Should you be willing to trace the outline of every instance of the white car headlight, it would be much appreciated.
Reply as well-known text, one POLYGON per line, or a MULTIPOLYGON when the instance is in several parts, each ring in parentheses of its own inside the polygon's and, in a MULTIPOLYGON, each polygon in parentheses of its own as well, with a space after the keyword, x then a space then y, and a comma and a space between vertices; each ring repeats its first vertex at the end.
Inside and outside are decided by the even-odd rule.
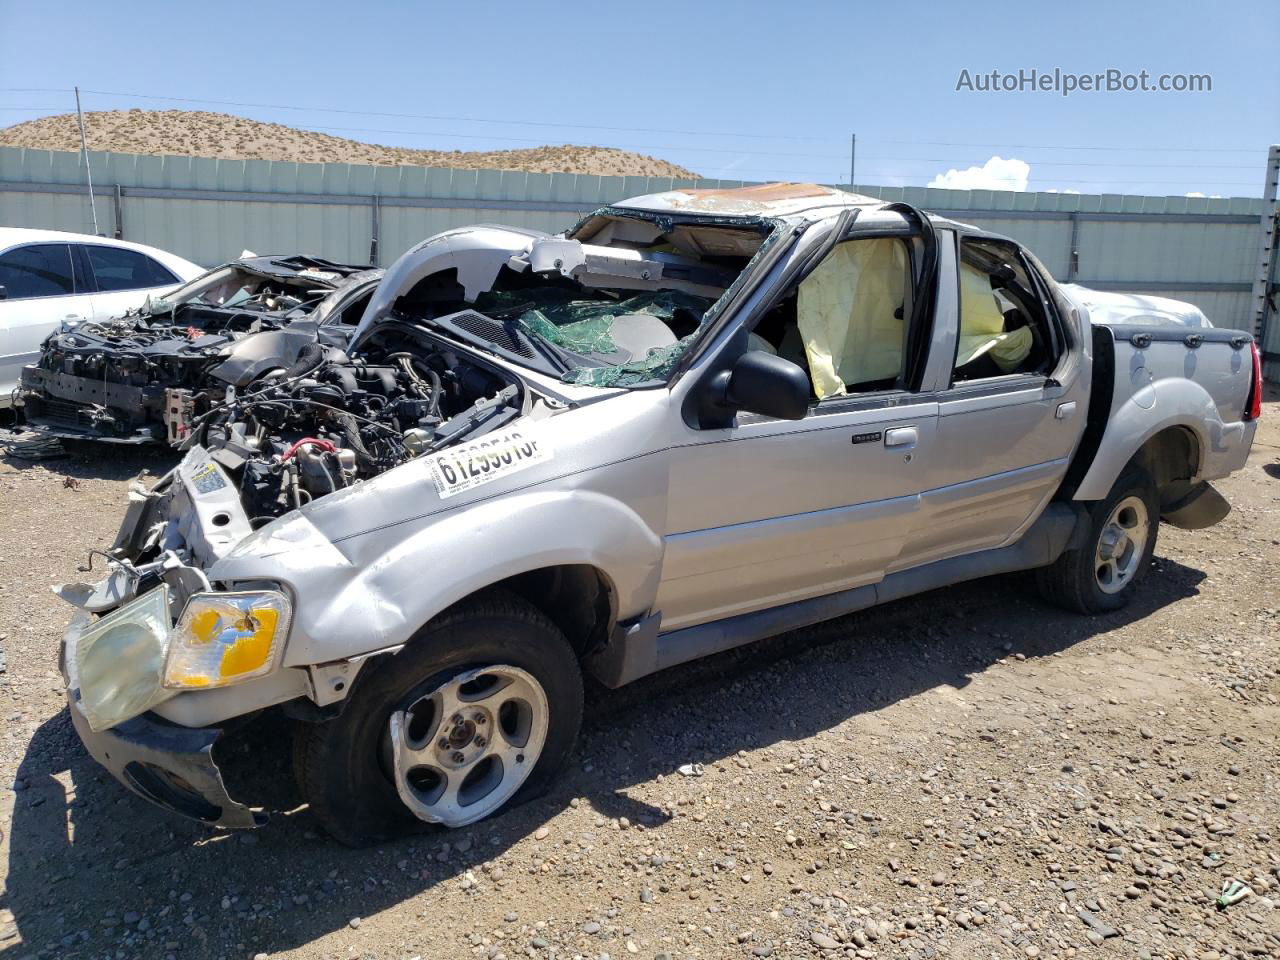
POLYGON ((162 587, 88 625, 76 639, 69 665, 73 684, 80 692, 79 707, 94 731, 101 731, 144 712, 176 694, 161 687, 161 676, 165 660, 166 639, 169 632, 168 590, 162 587))
POLYGON ((291 610, 290 600, 282 593, 271 590, 221 593, 201 593, 191 596, 169 638, 168 651, 164 666, 163 686, 170 690, 205 689, 226 686, 266 674, 272 669, 287 637, 291 610))

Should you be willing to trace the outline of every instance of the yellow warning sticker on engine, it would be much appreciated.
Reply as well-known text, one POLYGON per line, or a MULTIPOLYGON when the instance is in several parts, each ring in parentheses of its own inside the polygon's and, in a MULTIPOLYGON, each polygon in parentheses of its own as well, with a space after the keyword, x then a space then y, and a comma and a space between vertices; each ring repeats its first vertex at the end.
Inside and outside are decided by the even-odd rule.
POLYGON ((222 473, 214 463, 207 462, 190 473, 189 477, 198 494, 203 495, 208 495, 226 486, 226 481, 222 473))

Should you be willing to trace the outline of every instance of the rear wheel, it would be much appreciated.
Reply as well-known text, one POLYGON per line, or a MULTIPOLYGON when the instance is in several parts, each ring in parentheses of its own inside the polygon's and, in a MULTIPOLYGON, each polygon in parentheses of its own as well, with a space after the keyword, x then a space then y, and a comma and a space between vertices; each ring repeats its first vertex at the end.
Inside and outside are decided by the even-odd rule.
POLYGON ((1083 613, 1092 614, 1120 609, 1128 603, 1150 564, 1157 538, 1159 519, 1158 495, 1150 478, 1142 469, 1132 467, 1119 478, 1106 499, 1091 504, 1088 513, 1089 530, 1082 545, 1064 552, 1055 563, 1038 571, 1038 585, 1045 598, 1058 605, 1083 613))
POLYGON ((582 715, 582 679, 575 654, 559 630, 538 610, 512 595, 496 594, 467 603, 432 622, 400 653, 386 658, 359 677, 341 716, 332 721, 300 730, 296 767, 302 791, 322 825, 339 841, 356 847, 425 828, 426 823, 460 828, 546 791, 562 768, 575 742, 582 715))

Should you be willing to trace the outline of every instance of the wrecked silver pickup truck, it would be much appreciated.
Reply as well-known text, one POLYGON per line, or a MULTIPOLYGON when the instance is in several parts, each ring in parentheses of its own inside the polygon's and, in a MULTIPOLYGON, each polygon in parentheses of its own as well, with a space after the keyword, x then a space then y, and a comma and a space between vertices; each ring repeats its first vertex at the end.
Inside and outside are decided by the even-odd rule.
POLYGON ((280 710, 295 724, 297 778, 315 816, 340 841, 364 844, 430 823, 461 827, 547 788, 571 752, 581 719, 583 670, 614 686, 699 657, 896 598, 975 577, 1033 568, 1048 599, 1089 614, 1122 607, 1148 571, 1160 520, 1195 529, 1219 521, 1228 507, 1208 483, 1244 465, 1260 413, 1259 353, 1248 334, 1205 327, 1099 324, 1018 243, 914 209, 810 185, 780 184, 729 191, 684 190, 634 199, 593 213, 561 237, 490 225, 448 231, 413 248, 386 272, 347 350, 315 351, 289 373, 231 397, 194 427, 183 462, 152 490, 136 489, 103 582, 59 588, 79 608, 61 649, 72 719, 89 752, 140 796, 211 825, 254 827, 263 816, 229 797, 211 753, 224 728, 261 710, 280 710))
POLYGON ((28 423, 40 433, 67 439, 129 443, 176 443, 186 438, 191 422, 220 400, 228 386, 243 388, 263 376, 290 367, 304 347, 314 342, 343 344, 362 314, 382 271, 301 255, 287 256, 246 256, 213 269, 159 299, 111 320, 85 322, 52 333, 43 343, 38 361, 23 368, 17 399, 28 423))

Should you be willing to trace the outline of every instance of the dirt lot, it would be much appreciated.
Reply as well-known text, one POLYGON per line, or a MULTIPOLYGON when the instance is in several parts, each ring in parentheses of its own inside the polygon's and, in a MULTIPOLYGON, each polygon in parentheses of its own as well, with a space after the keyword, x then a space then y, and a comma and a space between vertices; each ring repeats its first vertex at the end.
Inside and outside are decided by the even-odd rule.
POLYGON ((125 453, 36 464, 0 461, 0 665, 0 864, 0 951, 5 957, 234 958, 672 957, 1198 957, 1280 956, 1280 397, 1273 392, 1248 469, 1220 485, 1236 508, 1223 525, 1196 534, 1163 527, 1155 565, 1137 601, 1124 613, 1084 619, 1042 606, 1025 576, 984 580, 906 601, 651 678, 621 692, 591 691, 583 741, 566 780, 551 796, 478 826, 353 853, 322 837, 285 777, 289 730, 260 724, 261 756, 228 763, 233 790, 269 799, 274 822, 255 834, 215 833, 151 809, 98 769, 78 744, 64 708, 55 647, 67 611, 46 591, 113 534, 129 476, 164 470, 166 458, 125 453), (1220 912, 1212 901, 1230 877, 1249 882, 1255 895, 1220 912), (683 764, 701 764, 702 776, 681 775, 683 764))

